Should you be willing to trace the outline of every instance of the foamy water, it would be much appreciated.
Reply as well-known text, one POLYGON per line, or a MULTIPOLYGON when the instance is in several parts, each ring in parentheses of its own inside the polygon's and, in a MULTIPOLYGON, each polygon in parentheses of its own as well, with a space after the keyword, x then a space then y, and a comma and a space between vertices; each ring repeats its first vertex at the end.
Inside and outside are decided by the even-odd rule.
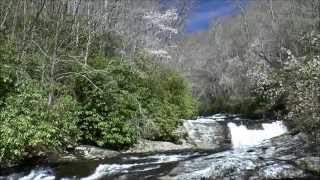
POLYGON ((52 170, 50 169, 37 169, 33 170, 28 174, 24 176, 22 176, 19 174, 11 174, 10 176, 4 177, 0 177, 0 180, 33 180, 55 180, 55 177, 52 170))
POLYGON ((280 121, 275 121, 277 122, 267 123, 262 123, 262 128, 264 129, 249 129, 245 126, 243 125, 237 125, 234 123, 228 123, 228 126, 231 133, 232 138, 232 142, 233 148, 240 148, 250 146, 257 145, 263 141, 283 134, 288 131, 284 124, 280 121))
POLYGON ((180 161, 189 158, 189 157, 198 155, 198 153, 193 153, 195 154, 185 155, 176 154, 170 155, 162 154, 143 157, 135 157, 135 156, 127 158, 130 160, 153 160, 151 161, 142 163, 124 164, 103 164, 98 166, 93 174, 87 177, 83 178, 80 179, 82 180, 97 180, 107 175, 110 175, 118 173, 126 173, 130 170, 131 174, 133 172, 143 172, 153 170, 161 167, 158 164, 180 161), (147 166, 148 167, 144 167, 142 166, 147 166), (138 168, 142 167, 144 168, 138 168))

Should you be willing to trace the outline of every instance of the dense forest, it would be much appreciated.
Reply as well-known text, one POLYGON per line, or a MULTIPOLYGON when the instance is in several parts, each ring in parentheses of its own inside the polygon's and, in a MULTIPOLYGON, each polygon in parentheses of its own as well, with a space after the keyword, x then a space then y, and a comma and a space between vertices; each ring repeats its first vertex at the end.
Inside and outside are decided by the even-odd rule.
POLYGON ((187 34, 183 32, 185 19, 195 1, 185 0, 174 0, 167 4, 157 0, 122 0, 88 1, 74 0, 0 0, 0 164, 15 162, 50 151, 63 151, 78 144, 88 144, 110 149, 125 149, 135 144, 139 138, 174 142, 185 136, 177 131, 182 119, 219 112, 242 114, 246 116, 261 117, 269 113, 285 121, 293 130, 307 132, 312 143, 318 143, 320 122, 320 3, 316 0, 293 0, 233 1, 238 8, 233 14, 214 20, 209 30, 187 34))
POLYGON ((35 155, 40 152, 63 150, 78 143, 90 144, 113 149, 121 149, 129 147, 142 137, 148 139, 174 141, 181 135, 175 131, 181 119, 192 116, 195 110, 195 102, 192 97, 187 83, 182 76, 176 70, 155 61, 157 55, 157 51, 166 46, 176 33, 179 23, 178 12, 170 9, 162 12, 159 2, 139 1, 67 1, 9 0, 0 2, 1 10, 0 57, 1 61, 0 68, 0 112, 0 162, 7 162, 16 161, 35 155), (157 15, 164 12, 163 17, 157 15))

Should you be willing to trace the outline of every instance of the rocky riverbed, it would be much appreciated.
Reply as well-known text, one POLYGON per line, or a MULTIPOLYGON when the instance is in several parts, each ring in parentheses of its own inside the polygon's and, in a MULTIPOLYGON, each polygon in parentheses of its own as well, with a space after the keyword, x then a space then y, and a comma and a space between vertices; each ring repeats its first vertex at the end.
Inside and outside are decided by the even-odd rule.
POLYGON ((241 180, 272 179, 320 179, 320 165, 319 145, 309 145, 304 134, 290 134, 282 123, 278 121, 244 119, 233 115, 214 115, 214 116, 192 120, 185 120, 180 130, 188 134, 187 138, 176 144, 168 142, 158 142, 142 140, 134 147, 125 152, 117 152, 89 146, 78 146, 73 153, 52 160, 45 164, 23 167, 4 169, 0 172, 0 179, 20 179, 24 180, 33 179, 82 179, 86 180, 99 179, 128 179, 132 180, 145 179, 179 179, 183 180, 204 179, 237 179, 241 180))
POLYGON ((265 141, 259 145, 226 151, 199 158, 189 161, 182 162, 167 175, 161 178, 164 179, 179 179, 183 180, 204 179, 235 179, 244 180, 248 179, 252 180, 265 179, 302 179, 319 178, 319 174, 320 162, 319 154, 315 153, 317 151, 316 147, 310 147, 306 142, 305 135, 301 134, 295 135, 286 134, 265 141))

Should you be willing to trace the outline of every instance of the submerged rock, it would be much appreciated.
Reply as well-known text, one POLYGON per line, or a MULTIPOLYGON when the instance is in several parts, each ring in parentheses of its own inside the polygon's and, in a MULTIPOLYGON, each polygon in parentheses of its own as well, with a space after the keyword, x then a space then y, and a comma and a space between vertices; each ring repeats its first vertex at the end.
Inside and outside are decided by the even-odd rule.
POLYGON ((75 147, 73 151, 66 152, 59 154, 55 154, 48 157, 44 162, 53 163, 54 163, 75 162, 85 160, 98 160, 115 157, 121 154, 120 152, 101 148, 93 146, 85 145, 82 145, 75 147))
POLYGON ((137 144, 133 147, 128 150, 127 152, 134 153, 154 152, 160 152, 176 150, 181 150, 190 149, 194 148, 194 146, 184 141, 180 144, 176 144, 169 142, 157 141, 143 140, 139 140, 137 144))
POLYGON ((320 175, 320 157, 309 156, 311 157, 306 157, 298 159, 296 162, 300 167, 306 170, 316 174, 319 175, 320 175))
MULTIPOLYGON (((197 179, 235 179, 244 180, 251 179, 249 180, 268 179, 284 179, 309 178, 313 175, 306 171, 300 166, 295 164, 294 162, 299 159, 302 163, 306 158, 300 159, 303 157, 309 156, 305 152, 305 148, 308 148, 303 134, 299 134, 295 136, 286 134, 281 136, 264 141, 262 144, 252 147, 231 150, 214 154, 204 157, 202 157, 189 161, 182 162, 176 167, 166 176, 162 179, 196 180, 197 179)), ((312 158, 309 158, 307 167, 314 167, 310 160, 312 158)))
POLYGON ((120 155, 120 153, 116 151, 109 150, 96 147, 93 146, 83 145, 75 148, 75 155, 84 159, 91 160, 97 160, 101 159, 110 158, 120 155))
POLYGON ((302 178, 306 177, 306 175, 303 170, 299 169, 296 167, 292 165, 288 164, 281 164, 275 163, 268 166, 264 167, 263 167, 260 169, 255 177, 251 177, 250 180, 259 179, 263 178, 266 179, 281 179, 288 178, 292 179, 297 178, 302 178))

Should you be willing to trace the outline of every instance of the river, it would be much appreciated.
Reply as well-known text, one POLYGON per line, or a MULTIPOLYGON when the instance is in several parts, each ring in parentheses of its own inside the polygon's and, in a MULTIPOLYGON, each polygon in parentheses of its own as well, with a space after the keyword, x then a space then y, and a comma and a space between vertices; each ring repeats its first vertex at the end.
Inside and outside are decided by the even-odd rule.
MULTIPOLYGON (((127 154, 124 154, 117 157, 98 161, 88 161, 45 165, 41 165, 36 167, 21 167, 7 170, 6 172, 1 172, 0 179, 4 179, 13 180, 17 179, 22 180, 37 180, 70 179, 93 180, 98 179, 119 180, 156 179, 164 177, 174 169, 180 162, 190 162, 201 157, 205 157, 217 153, 217 150, 207 148, 204 150, 194 150, 173 151, 162 153, 127 154)), ((191 123, 198 123, 203 127, 214 122, 218 122, 226 128, 231 139, 228 151, 246 148, 257 145, 265 140, 282 134, 288 131, 281 121, 273 121, 269 120, 259 121, 241 118, 234 115, 227 116, 225 115, 218 114, 213 116, 204 118, 199 118, 196 120, 190 120, 186 121, 191 127, 195 126, 191 123)), ((205 134, 209 138, 213 132, 200 132, 205 134)), ((200 133, 195 131, 194 134, 198 134, 200 133)))

